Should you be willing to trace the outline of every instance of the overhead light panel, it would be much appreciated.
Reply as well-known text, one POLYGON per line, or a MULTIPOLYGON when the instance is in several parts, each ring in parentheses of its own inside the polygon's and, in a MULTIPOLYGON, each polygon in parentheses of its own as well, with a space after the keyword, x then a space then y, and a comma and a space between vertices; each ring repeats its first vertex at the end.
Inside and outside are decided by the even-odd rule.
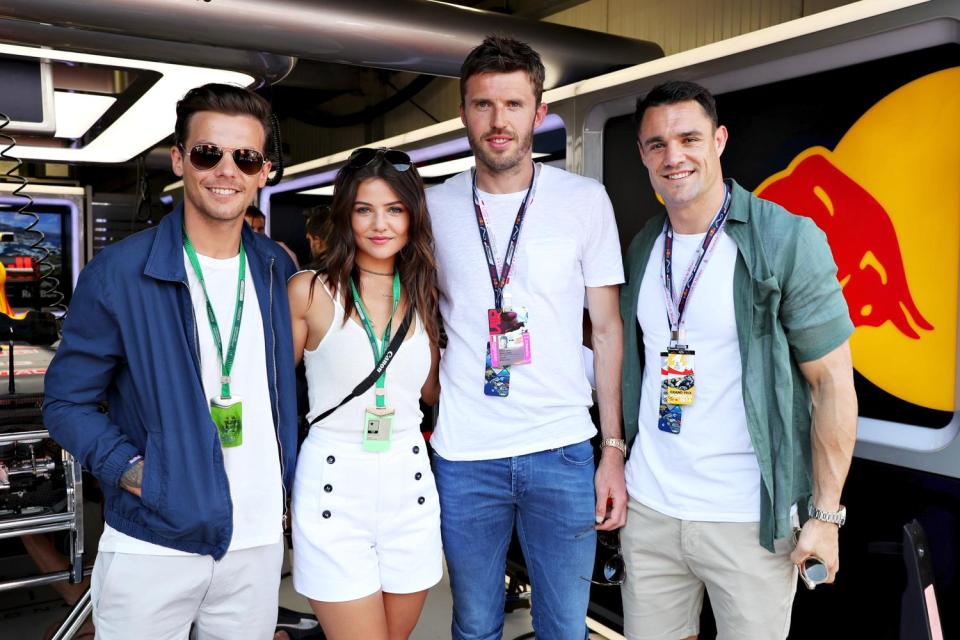
POLYGON ((77 139, 87 133, 90 129, 117 100, 113 96, 55 91, 54 96, 56 131, 54 136, 58 138, 77 139))
MULTIPOLYGON (((41 160, 59 162, 89 162, 110 163, 125 162, 157 144, 173 132, 176 118, 175 110, 176 104, 190 88, 213 82, 249 87, 256 80, 248 74, 227 70, 146 61, 7 44, 0 44, 0 54, 130 69, 150 70, 160 74, 160 78, 124 113, 110 126, 82 148, 63 148, 35 146, 20 143, 7 154, 25 160, 41 160)), ((81 125, 68 121, 67 128, 81 125)), ((56 114, 59 135, 59 109, 56 114)))

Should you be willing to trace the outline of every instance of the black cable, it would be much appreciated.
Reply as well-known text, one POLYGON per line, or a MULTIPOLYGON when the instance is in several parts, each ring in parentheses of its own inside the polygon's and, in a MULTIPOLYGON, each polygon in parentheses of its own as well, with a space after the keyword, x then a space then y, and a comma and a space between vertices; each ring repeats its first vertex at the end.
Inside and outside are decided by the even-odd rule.
POLYGON ((0 152, 0 159, 14 163, 12 167, 0 175, 3 181, 19 183, 11 195, 25 199, 25 203, 14 211, 15 213, 29 218, 30 222, 23 228, 24 232, 36 234, 36 240, 27 247, 38 267, 40 276, 38 284, 39 298, 36 303, 37 311, 41 310, 45 299, 50 301, 49 307, 59 309, 66 313, 67 307, 63 304, 64 296, 60 289, 60 280, 51 274, 56 270, 49 259, 51 252, 43 245, 45 234, 36 228, 40 221, 40 216, 31 210, 35 200, 24 191, 29 184, 28 179, 16 173, 23 164, 22 160, 7 153, 17 145, 16 139, 3 131, 11 124, 11 119, 4 113, 0 112, 0 139, 7 144, 0 152))
POLYGON ((277 185, 283 179, 284 170, 280 126, 279 120, 276 114, 271 114, 273 153, 275 157, 275 162, 273 166, 275 172, 273 177, 267 180, 266 185, 271 187, 277 185))
MULTIPOLYGON (((414 101, 412 97, 408 99, 408 102, 430 118, 437 124, 441 121, 433 115, 415 101, 414 101)), ((395 86, 391 79, 387 79, 385 83, 395 91, 395 92, 400 93, 400 89, 395 86)))
POLYGON ((152 219, 152 195, 151 195, 145 162, 146 156, 142 155, 137 158, 137 176, 136 181, 137 201, 130 227, 130 233, 137 232, 136 223, 149 223, 152 219), (145 215, 141 214, 145 211, 145 215))

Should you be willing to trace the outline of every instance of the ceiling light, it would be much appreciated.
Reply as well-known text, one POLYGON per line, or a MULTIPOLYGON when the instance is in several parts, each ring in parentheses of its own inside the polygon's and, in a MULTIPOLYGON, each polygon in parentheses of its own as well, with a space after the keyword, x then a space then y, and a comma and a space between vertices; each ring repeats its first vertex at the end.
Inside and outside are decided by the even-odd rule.
POLYGON ((334 186, 332 184, 325 186, 316 188, 300 192, 299 195, 331 196, 333 195, 334 190, 334 186))
POLYGON ((173 132, 176 117, 175 105, 189 89, 211 82, 231 84, 247 87, 254 83, 254 78, 248 74, 227 70, 188 66, 5 44, 0 44, 0 54, 38 58, 112 67, 152 70, 161 74, 160 79, 135 103, 110 126, 83 148, 60 148, 33 146, 20 144, 8 151, 8 155, 24 160, 44 160, 58 162, 98 162, 109 163, 124 162, 154 146, 173 132))
POLYGON ((56 131, 54 136, 59 138, 76 139, 81 138, 97 122, 116 100, 113 96, 55 91, 54 96, 54 111, 56 115, 56 131))

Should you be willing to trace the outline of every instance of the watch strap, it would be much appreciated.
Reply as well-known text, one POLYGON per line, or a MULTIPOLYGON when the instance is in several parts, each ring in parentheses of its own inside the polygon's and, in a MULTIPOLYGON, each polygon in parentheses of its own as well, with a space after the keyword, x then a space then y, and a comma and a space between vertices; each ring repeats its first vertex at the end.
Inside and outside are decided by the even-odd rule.
POLYGON ((601 449, 605 447, 613 447, 619 450, 626 458, 627 450, 626 443, 624 439, 612 438, 604 438, 601 443, 601 449))
POLYGON ((809 517, 825 522, 831 523, 841 527, 845 524, 846 518, 846 508, 841 504, 839 511, 827 511, 819 509, 811 500, 808 504, 808 513, 809 517))

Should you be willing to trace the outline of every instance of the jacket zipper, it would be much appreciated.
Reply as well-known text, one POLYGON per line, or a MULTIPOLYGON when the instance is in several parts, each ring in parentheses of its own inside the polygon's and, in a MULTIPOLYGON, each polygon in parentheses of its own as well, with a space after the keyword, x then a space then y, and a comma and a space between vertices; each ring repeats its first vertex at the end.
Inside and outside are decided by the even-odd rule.
POLYGON ((272 342, 274 399, 275 435, 278 447, 278 451, 281 470, 282 512, 281 526, 283 527, 286 523, 287 515, 287 501, 286 490, 284 480, 284 470, 285 466, 282 448, 282 444, 279 433, 279 409, 278 374, 276 352, 277 348, 274 324, 273 307, 273 290, 274 284, 273 273, 275 258, 271 257, 269 272, 270 281, 269 290, 270 329, 272 342))

